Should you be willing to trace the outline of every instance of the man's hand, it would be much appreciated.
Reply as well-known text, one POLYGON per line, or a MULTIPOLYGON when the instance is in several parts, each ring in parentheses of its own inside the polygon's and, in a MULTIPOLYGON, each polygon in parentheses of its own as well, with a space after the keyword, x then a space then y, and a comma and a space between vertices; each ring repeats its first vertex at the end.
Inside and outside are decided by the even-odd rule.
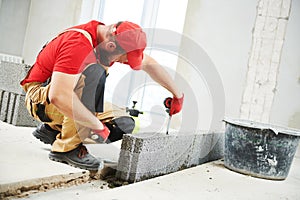
POLYGON ((164 105, 168 108, 169 108, 169 115, 171 116, 181 111, 183 103, 184 97, 184 96, 183 94, 181 98, 177 98, 175 97, 171 98, 169 97, 165 99, 164 105))
POLYGON ((96 129, 92 130, 91 135, 92 135, 91 138, 92 139, 95 141, 98 141, 99 143, 106 142, 107 139, 110 133, 110 131, 106 125, 104 123, 103 125, 103 129, 100 130, 96 129))

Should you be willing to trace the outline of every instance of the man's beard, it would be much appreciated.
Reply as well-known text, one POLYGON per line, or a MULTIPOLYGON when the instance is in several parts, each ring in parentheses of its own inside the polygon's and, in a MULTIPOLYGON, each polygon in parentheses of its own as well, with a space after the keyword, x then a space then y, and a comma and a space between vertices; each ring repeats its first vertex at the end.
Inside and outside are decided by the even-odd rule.
POLYGON ((98 57, 99 55, 98 59, 100 56, 100 63, 105 66, 109 66, 111 65, 111 61, 109 60, 109 56, 110 52, 109 54, 108 52, 104 50, 99 48, 98 51, 98 57))

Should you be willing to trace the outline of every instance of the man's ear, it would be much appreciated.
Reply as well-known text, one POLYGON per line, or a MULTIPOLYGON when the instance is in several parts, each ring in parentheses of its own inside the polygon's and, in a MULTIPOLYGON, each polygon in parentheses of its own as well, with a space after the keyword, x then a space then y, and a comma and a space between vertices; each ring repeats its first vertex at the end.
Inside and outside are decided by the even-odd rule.
POLYGON ((113 52, 116 48, 117 47, 115 43, 116 42, 110 41, 106 43, 105 48, 108 52, 113 52))

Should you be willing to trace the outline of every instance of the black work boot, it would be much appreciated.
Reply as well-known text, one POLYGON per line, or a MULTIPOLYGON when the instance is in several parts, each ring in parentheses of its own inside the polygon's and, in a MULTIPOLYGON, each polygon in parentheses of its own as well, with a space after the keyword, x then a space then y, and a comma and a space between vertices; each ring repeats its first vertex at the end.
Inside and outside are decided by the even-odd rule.
POLYGON ((40 124, 32 134, 38 139, 42 142, 46 144, 51 144, 51 146, 56 139, 57 134, 61 133, 60 132, 56 130, 53 130, 49 125, 45 124, 40 124))
POLYGON ((78 147, 68 152, 53 152, 51 151, 49 155, 50 160, 51 160, 64 163, 72 166, 75 167, 87 170, 95 171, 103 168, 104 165, 102 160, 100 159, 95 158, 95 157, 88 153, 88 151, 84 145, 80 144, 78 147))

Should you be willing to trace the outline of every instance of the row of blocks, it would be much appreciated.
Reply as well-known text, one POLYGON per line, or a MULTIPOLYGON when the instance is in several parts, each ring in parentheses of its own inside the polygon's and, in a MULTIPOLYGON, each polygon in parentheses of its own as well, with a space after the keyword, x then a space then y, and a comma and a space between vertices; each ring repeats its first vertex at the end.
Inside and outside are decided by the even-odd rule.
POLYGON ((27 73, 30 68, 30 66, 23 64, 9 62, 1 61, 0 66, 0 120, 4 122, 18 126, 37 126, 38 122, 31 117, 27 110, 25 106, 25 94, 23 90, 20 86, 20 81, 25 77, 27 73))
POLYGON ((18 126, 37 126, 38 122, 31 117, 27 110, 25 106, 25 95, 20 94, 16 94, 11 92, 0 90, 0 109, 1 107, 0 114, 0 120, 4 122, 18 126))
POLYGON ((130 182, 135 182, 167 174, 215 160, 222 158, 224 155, 224 133, 202 133, 200 132, 186 133, 175 132, 168 135, 160 133, 150 133, 128 134, 123 136, 120 154, 117 169, 116 178, 130 182))

